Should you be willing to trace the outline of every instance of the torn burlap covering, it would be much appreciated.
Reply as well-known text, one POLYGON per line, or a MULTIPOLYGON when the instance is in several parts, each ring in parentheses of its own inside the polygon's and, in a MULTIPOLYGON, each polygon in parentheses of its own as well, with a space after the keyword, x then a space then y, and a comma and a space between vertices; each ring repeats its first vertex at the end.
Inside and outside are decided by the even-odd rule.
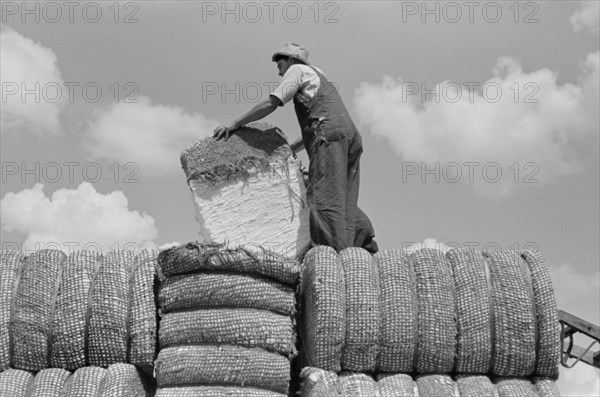
POLYGON ((262 349, 228 345, 191 345, 166 348, 160 351, 155 364, 155 372, 158 388, 174 386, 219 385, 246 386, 269 390, 280 393, 287 393, 290 374, 290 363, 287 358, 275 353, 268 352, 262 349))
POLYGON ((62 251, 45 249, 36 251, 25 258, 13 302, 13 309, 11 333, 12 337, 12 367, 25 370, 36 371, 49 367, 51 362, 53 329, 55 314, 55 307, 62 275, 63 267, 67 261, 67 257, 62 251))
POLYGON ((535 308, 533 298, 533 292, 529 274, 529 270, 519 254, 513 251, 506 250, 484 252, 484 256, 489 266, 493 290, 494 320, 495 335, 493 355, 492 373, 496 376, 529 376, 533 374, 535 364, 536 348, 536 317, 534 313, 535 308))
POLYGON ((104 380, 101 383, 98 396, 103 397, 146 397, 147 393, 145 389, 140 375, 137 369, 134 365, 122 363, 111 364, 107 369, 104 380))
POLYGON ((304 258, 301 286, 302 308, 302 321, 300 329, 306 362, 306 366, 317 367, 336 372, 341 371, 341 363, 342 349, 346 339, 346 300, 344 270, 336 252, 333 248, 325 246, 318 246, 311 249, 304 258))
POLYGON ((381 313, 382 317, 380 349, 378 363, 378 370, 383 372, 396 373, 409 373, 413 371, 413 365, 418 337, 417 320, 417 302, 414 277, 408 266, 408 257, 403 250, 391 249, 377 252, 374 256, 375 262, 378 268, 381 293, 381 313))
POLYGON ((200 308, 215 308, 222 307, 263 309, 290 316, 295 314, 295 299, 293 287, 268 278, 247 274, 240 274, 221 272, 203 272, 190 274, 172 276, 168 278, 161 284, 158 294, 158 303, 161 309, 165 313, 176 310, 186 310, 200 308))
POLYGON ((252 123, 237 130, 226 140, 218 140, 212 137, 206 137, 196 142, 182 152, 180 159, 188 180, 193 179, 213 184, 238 177, 245 177, 250 169, 268 167, 270 162, 279 160, 283 163, 292 153, 283 134, 280 129, 266 123, 252 123))
POLYGON ((23 254, 19 251, 9 250, 2 250, 0 253, 0 342, 0 372, 10 367, 11 355, 11 342, 10 338, 11 332, 11 308, 13 305, 13 294, 15 287, 22 265, 23 254))
POLYGON ((1 372, 0 373, 0 391, 2 392, 1 396, 26 397, 29 386, 33 379, 33 374, 27 371, 14 369, 10 368, 1 372))
POLYGON ((287 394, 284 394, 262 389, 251 387, 229 386, 184 386, 180 387, 161 388, 157 390, 155 397, 225 397, 287 397, 287 394))
POLYGON ((221 243, 205 243, 192 242, 161 251, 158 258, 160 272, 166 277, 174 275, 209 270, 253 274, 274 279, 287 284, 296 285, 301 271, 299 263, 294 259, 288 258, 253 244, 238 245, 221 243))
POLYGON ((418 320, 419 338, 417 346, 416 372, 421 373, 450 373, 454 367, 456 343, 455 301, 454 282, 450 265, 441 251, 429 248, 423 248, 409 255, 409 262, 414 270, 416 282, 416 292, 418 303, 418 320))
POLYGON ((489 281, 489 270, 481 252, 472 250, 452 249, 446 255, 452 267, 456 292, 457 324, 457 355, 455 371, 459 373, 482 374, 487 374, 491 366, 493 318, 492 306, 491 285, 489 281))
POLYGON ((86 317, 88 308, 88 297, 97 265, 100 260, 100 255, 93 251, 77 251, 69 255, 63 274, 63 279, 57 299, 52 352, 52 367, 63 368, 73 371, 86 365, 85 336, 86 317))
POLYGON ((552 283, 548 267, 544 258, 538 251, 524 251, 521 255, 531 273, 531 277, 535 303, 537 320, 537 335, 536 358, 535 369, 534 373, 538 376, 548 377, 554 379, 558 378, 559 371, 558 367, 560 358, 560 328, 552 283))
POLYGON ((378 269, 371 254, 363 248, 351 247, 343 250, 338 255, 344 272, 346 303, 346 333, 345 342, 342 349, 342 369, 348 371, 375 372, 379 351, 381 328, 381 300, 379 276, 378 269))
POLYGON ((490 379, 490 378, 484 375, 460 375, 455 378, 460 397, 498 397, 496 388, 490 379))
POLYGON ((107 367, 112 363, 127 362, 129 343, 129 302, 130 296, 129 271, 134 261, 134 253, 130 251, 111 251, 104 257, 95 277, 95 284, 93 289, 90 293, 91 297, 91 304, 88 310, 89 324, 87 332, 88 336, 88 355, 89 365, 107 367))
POLYGON ((62 397, 98 396, 106 374, 106 369, 95 366, 91 366, 87 367, 83 367, 75 371, 66 381, 63 392, 62 397))
POLYGON ((212 309, 200 309, 170 313, 164 315, 160 323, 159 338, 160 348, 190 344, 217 344, 222 343, 243 346, 251 348, 257 347, 287 356, 295 355, 295 328, 291 317, 263 310, 236 308, 214 308, 212 309))
POLYGON ((144 249, 135 255, 132 267, 129 272, 130 276, 129 284, 130 322, 130 348, 128 362, 137 366, 152 367, 157 351, 156 340, 157 336, 156 332, 157 326, 157 311, 154 294, 155 270, 158 251, 144 249))
POLYGON ((28 392, 27 393, 27 397, 61 397, 63 390, 68 378, 72 375, 70 372, 64 369, 54 368, 48 368, 38 372, 30 383, 28 392))
POLYGON ((421 375, 416 377, 418 392, 419 397, 457 397, 459 396, 456 384, 452 378, 448 375, 436 374, 430 375, 421 375))
POLYGON ((539 396, 538 390, 535 386, 529 379, 523 378, 499 378, 495 380, 497 392, 499 397, 535 397, 539 396))

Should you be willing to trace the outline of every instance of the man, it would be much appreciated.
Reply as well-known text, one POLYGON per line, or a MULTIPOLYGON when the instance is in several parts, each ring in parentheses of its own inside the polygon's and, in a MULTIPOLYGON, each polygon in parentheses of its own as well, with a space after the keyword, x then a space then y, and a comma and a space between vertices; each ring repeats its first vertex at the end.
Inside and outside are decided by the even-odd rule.
POLYGON ((357 208, 359 185, 359 165, 362 152, 362 140, 336 88, 319 69, 311 65, 308 60, 308 51, 300 45, 288 42, 281 50, 273 54, 272 59, 276 64, 282 79, 278 87, 267 99, 260 102, 234 122, 215 128, 214 135, 217 139, 228 138, 231 132, 246 124, 263 118, 272 113, 277 107, 282 106, 293 98, 295 110, 302 133, 302 138, 290 145, 295 154, 305 147, 310 161, 307 188, 307 200, 310 211, 310 232, 312 245, 327 245, 333 247, 338 252, 347 247, 361 246, 373 253, 378 251, 371 223, 364 213, 357 208))

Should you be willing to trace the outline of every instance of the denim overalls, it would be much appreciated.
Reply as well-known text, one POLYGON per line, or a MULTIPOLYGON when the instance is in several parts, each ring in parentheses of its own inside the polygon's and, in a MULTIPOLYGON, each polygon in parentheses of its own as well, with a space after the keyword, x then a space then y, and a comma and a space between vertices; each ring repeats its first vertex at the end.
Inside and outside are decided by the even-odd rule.
POLYGON ((362 139, 351 118, 335 86, 321 73, 315 68, 311 66, 320 79, 320 85, 314 97, 306 103, 294 97, 295 110, 302 132, 303 141, 310 161, 309 168, 309 178, 307 188, 307 199, 310 211, 310 232, 313 245, 325 245, 333 247, 338 252, 347 247, 354 246, 359 186, 359 165, 362 152, 362 139))

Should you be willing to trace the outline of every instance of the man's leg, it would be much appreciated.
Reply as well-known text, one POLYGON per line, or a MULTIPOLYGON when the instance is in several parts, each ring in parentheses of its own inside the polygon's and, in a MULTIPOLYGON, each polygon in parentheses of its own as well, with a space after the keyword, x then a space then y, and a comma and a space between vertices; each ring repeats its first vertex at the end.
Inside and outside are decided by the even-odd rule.
POLYGON ((353 139, 352 140, 347 155, 347 175, 345 211, 346 235, 347 246, 354 246, 354 242, 357 216, 357 205, 359 193, 360 177, 360 158, 363 150, 362 147, 362 140, 360 135, 356 131, 353 139))
POLYGON ((307 189, 307 199, 310 210, 310 228, 312 244, 331 246, 338 252, 351 245, 347 242, 346 212, 348 168, 348 151, 351 140, 343 139, 338 141, 328 142, 321 140, 314 143, 314 147, 310 154, 309 177, 307 189))

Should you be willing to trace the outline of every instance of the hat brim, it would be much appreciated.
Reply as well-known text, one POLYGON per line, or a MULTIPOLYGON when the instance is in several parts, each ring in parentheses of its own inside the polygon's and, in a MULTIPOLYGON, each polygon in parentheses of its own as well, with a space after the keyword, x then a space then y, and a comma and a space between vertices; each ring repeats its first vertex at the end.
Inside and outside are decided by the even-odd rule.
POLYGON ((283 52, 275 52, 272 57, 272 61, 275 62, 275 59, 279 56, 281 56, 290 57, 298 60, 306 65, 310 65, 310 62, 307 61, 300 58, 296 55, 283 52))

